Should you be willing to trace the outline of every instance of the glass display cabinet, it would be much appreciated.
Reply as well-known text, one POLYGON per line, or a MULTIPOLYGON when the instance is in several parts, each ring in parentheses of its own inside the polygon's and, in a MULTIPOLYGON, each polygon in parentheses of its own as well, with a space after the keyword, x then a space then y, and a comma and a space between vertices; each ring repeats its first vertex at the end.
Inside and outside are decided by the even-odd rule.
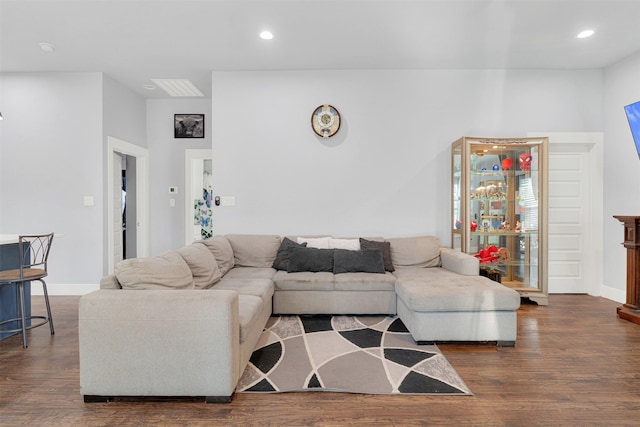
POLYGON ((489 138, 463 137, 452 144, 452 247, 477 257, 480 262, 481 273, 518 291, 522 295, 541 305, 548 305, 547 278, 547 234, 548 138, 489 138))

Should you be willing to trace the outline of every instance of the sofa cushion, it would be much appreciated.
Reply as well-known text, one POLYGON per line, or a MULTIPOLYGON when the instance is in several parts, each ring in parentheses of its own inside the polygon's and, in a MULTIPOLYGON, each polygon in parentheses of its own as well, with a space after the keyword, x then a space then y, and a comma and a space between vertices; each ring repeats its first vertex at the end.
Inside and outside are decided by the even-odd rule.
POLYGON ((179 249, 176 251, 180 254, 191 270, 194 282, 195 289, 207 289, 214 285, 222 276, 218 267, 214 256, 207 248, 204 244, 197 242, 179 249))
POLYGON ((300 244, 303 243, 307 243, 307 247, 313 248, 324 249, 329 249, 329 242, 332 238, 329 236, 325 236, 323 237, 297 237, 296 242, 300 244))
POLYGON ((409 309, 418 312, 442 312, 516 310, 520 305, 520 296, 518 292, 482 276, 464 276, 450 272, 442 268, 422 269, 422 275, 405 276, 397 279, 395 287, 397 295, 409 309))
MULTIPOLYGON (((402 268, 400 269, 396 269, 392 274, 399 280, 410 280, 414 279, 421 280, 425 283, 430 283, 435 280, 437 280, 439 276, 436 274, 439 272, 437 268, 436 269, 418 268, 402 268)), ((447 272, 448 270, 443 271, 447 272)))
POLYGON ((356 250, 334 249, 333 272, 335 274, 358 272, 375 273, 384 274, 385 270, 383 261, 382 252, 378 249, 356 250))
POLYGON ((221 281, 214 285, 213 289, 235 290, 240 295, 252 295, 260 297, 265 302, 271 303, 270 302, 274 292, 274 283, 269 279, 261 279, 257 278, 249 279, 244 279, 230 278, 226 275, 221 281))
POLYGON ((360 238, 360 245, 361 249, 379 249, 382 253, 384 266, 386 271, 393 272, 395 269, 393 265, 391 254, 391 247, 389 242, 385 241, 376 241, 360 238))
POLYGON ((327 272, 302 272, 290 273, 282 271, 277 271, 273 278, 273 280, 276 291, 332 291, 335 289, 334 282, 334 274, 327 272))
POLYGON ((307 242, 298 243, 286 237, 282 241, 278 250, 274 261, 272 266, 274 269, 287 271, 289 262, 289 253, 288 249, 292 247, 307 247, 307 242))
POLYGON ((396 280, 395 276, 388 272, 383 274, 373 273, 355 273, 335 274, 335 290, 342 291, 388 291, 393 292, 395 288, 395 284, 396 280))
POLYGON ((293 247, 289 249, 289 259, 288 272, 333 272, 333 264, 334 250, 330 249, 321 249, 306 247, 293 247))
POLYGON ((243 343, 247 337, 251 336, 251 332, 255 329, 262 309, 263 301, 260 297, 252 295, 241 295, 239 297, 239 316, 240 338, 240 343, 243 343))
POLYGON ((115 274, 118 281, 121 285, 123 289, 140 290, 157 289, 187 289, 195 287, 191 271, 189 267, 180 254, 176 251, 168 251, 158 256, 147 258, 136 258, 123 260, 115 265, 115 274))
POLYGON ((197 243, 203 243, 210 251, 213 254, 222 276, 224 276, 228 271, 234 267, 235 263, 233 249, 225 236, 217 235, 211 238, 197 241, 197 243))
POLYGON ((235 267, 228 272, 225 278, 248 279, 271 279, 277 270, 272 268, 248 267, 235 267))
POLYGON ((359 239, 343 239, 331 238, 329 241, 329 249, 339 249, 352 250, 356 251, 361 249, 360 247, 360 243, 359 239))
POLYGON ((225 236, 230 243, 234 253, 235 265, 249 267, 272 267, 274 261, 281 242, 280 236, 276 235, 242 234, 229 234, 225 236))
POLYGON ((439 248, 439 241, 437 237, 431 236, 421 236, 417 237, 395 238, 387 239, 390 243, 392 262, 395 267, 436 267, 440 265, 439 248))

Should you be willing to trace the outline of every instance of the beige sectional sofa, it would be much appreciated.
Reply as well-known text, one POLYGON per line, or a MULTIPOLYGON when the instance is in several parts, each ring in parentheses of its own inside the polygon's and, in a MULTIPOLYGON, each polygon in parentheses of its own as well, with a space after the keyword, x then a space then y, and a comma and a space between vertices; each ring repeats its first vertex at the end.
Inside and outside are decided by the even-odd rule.
POLYGON ((204 396, 207 402, 229 401, 270 316, 281 314, 398 314, 416 341, 494 341, 503 345, 514 345, 516 338, 516 311, 521 302, 517 292, 479 275, 478 261, 474 257, 440 247, 437 238, 430 236, 402 238, 334 239, 327 236, 299 237, 230 234, 209 239, 151 258, 125 260, 117 265, 115 274, 102 278, 99 290, 81 297, 79 307, 80 383, 85 402, 104 401, 114 397, 183 397, 204 396))

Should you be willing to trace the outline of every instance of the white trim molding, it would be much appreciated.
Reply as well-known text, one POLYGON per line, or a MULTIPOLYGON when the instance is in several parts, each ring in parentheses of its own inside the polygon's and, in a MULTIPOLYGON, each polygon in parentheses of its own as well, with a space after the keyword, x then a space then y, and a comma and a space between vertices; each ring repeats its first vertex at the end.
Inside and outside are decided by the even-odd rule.
MULTIPOLYGON (((50 296, 80 296, 94 291, 99 289, 99 284, 55 284, 47 283, 47 291, 50 296)), ((32 282, 31 287, 31 295, 43 295, 42 285, 36 282, 32 282)))
POLYGON ((529 137, 540 137, 545 136, 549 137, 549 153, 572 152, 588 152, 590 179, 588 186, 590 190, 591 207, 588 213, 592 227, 588 236, 589 242, 587 246, 592 249, 587 255, 593 278, 588 288, 588 294, 595 296, 600 296, 604 294, 603 258, 604 232, 603 207, 604 199, 604 166, 603 162, 604 154, 604 134, 600 132, 528 132, 529 137))
POLYGON ((148 183, 149 179, 148 166, 148 149, 108 136, 107 141, 108 148, 107 151, 107 192, 106 196, 107 214, 107 273, 114 273, 113 250, 114 252, 113 221, 113 199, 112 195, 114 191, 113 184, 113 155, 115 152, 135 157, 136 159, 136 209, 137 213, 136 224, 137 228, 136 253, 138 257, 144 257, 148 256, 149 248, 149 206, 148 183))
POLYGON ((624 304, 626 301, 626 290, 622 290, 610 287, 610 286, 603 285, 601 288, 602 291, 601 294, 602 297, 616 302, 624 304))

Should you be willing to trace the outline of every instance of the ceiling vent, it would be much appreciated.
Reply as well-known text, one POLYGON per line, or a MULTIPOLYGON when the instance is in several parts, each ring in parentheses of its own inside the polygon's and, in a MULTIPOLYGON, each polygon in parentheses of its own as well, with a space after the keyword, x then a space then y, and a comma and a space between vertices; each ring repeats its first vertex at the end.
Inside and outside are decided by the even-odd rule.
POLYGON ((151 79, 151 81, 166 92, 173 97, 200 97, 204 96, 203 93, 188 80, 186 79, 151 79))

